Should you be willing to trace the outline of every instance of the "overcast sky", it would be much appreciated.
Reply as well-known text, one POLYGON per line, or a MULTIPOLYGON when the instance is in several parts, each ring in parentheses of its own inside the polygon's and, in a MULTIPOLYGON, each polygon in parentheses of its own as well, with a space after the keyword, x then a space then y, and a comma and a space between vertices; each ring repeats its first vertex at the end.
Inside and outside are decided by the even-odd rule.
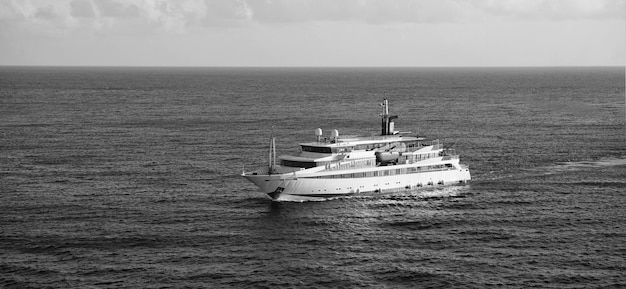
POLYGON ((0 65, 90 65, 125 66, 583 66, 626 65, 626 0, 91 0, 0 0, 0 65))

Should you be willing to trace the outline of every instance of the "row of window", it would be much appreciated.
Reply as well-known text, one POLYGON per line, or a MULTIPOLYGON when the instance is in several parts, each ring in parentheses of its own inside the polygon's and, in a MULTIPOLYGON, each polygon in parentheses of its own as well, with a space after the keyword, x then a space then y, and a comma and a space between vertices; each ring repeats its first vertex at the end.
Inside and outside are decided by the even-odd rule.
POLYGON ((326 165, 328 170, 329 169, 338 170, 343 170, 353 168, 372 167, 374 164, 374 160, 368 159, 362 159, 364 160, 359 160, 348 162, 339 163, 338 165, 334 166, 333 166, 332 162, 321 162, 320 165, 326 165))
POLYGON ((322 176, 314 177, 320 179, 331 179, 354 178, 363 178, 372 177, 387 176, 400 175, 432 171, 448 170, 453 168, 452 164, 444 164, 442 165, 436 165, 420 167, 416 167, 397 169, 392 169, 386 170, 365 172, 351 173, 339 174, 322 176))
MULTIPOLYGON (((312 168, 318 166, 329 166, 336 162, 332 162, 334 161, 324 162, 302 161, 284 160, 285 159, 281 160, 281 166, 291 167, 306 168, 304 169, 312 168)), ((406 155, 402 156, 399 161, 403 163, 409 161, 410 163, 427 159, 436 157, 438 155, 435 153, 428 153, 430 154, 406 155)), ((373 165, 373 162, 370 160, 359 160, 350 162, 346 163, 343 163, 336 167, 333 167, 333 169, 346 169, 358 167, 368 166, 368 167, 373 165)), ((329 169, 331 167, 326 167, 329 169)))
POLYGON ((439 155, 436 153, 429 153, 427 154, 419 154, 415 155, 409 154, 404 154, 402 157, 401 161, 405 161, 407 160, 410 162, 414 162, 423 160, 437 157, 439 155))
MULTIPOLYGON (((281 166, 291 167, 306 168, 310 168, 318 166, 327 166, 327 169, 330 169, 332 164, 336 163, 336 161, 317 162, 303 161, 281 160, 281 166)), ((346 169, 358 167, 369 166, 373 165, 373 160, 358 160, 356 161, 342 163, 336 167, 331 167, 334 169, 346 169)))
POLYGON ((317 166, 316 162, 308 162, 298 161, 286 160, 282 159, 281 161, 281 165, 284 166, 289 167, 308 168, 312 168, 317 166))
POLYGON ((308 152, 323 153, 331 153, 332 151, 330 147, 323 147, 311 146, 307 146, 303 145, 302 147, 301 145, 302 151, 308 152))
MULTIPOLYGON (((419 183, 415 185, 408 185, 404 186, 405 189, 409 189, 418 187, 422 187, 425 185, 421 183, 419 183)), ((379 184, 373 184, 374 190, 374 192, 381 192, 381 188, 379 188, 379 184)), ((436 183, 431 180, 426 183, 427 186, 432 186, 436 183)), ((400 188, 396 185, 400 185, 403 183, 399 182, 395 182, 395 189, 399 189, 400 188)), ((365 189, 366 186, 362 185, 361 184, 357 190, 358 193, 360 189, 365 189)), ((441 180, 437 182, 438 185, 444 185, 444 182, 445 181, 441 180)), ((335 191, 343 191, 344 189, 340 187, 336 188, 335 187, 335 191)), ((351 190, 354 188, 351 186, 347 187, 346 186, 346 190, 351 190)), ((389 183, 384 183, 384 186, 388 186, 391 184, 389 183)), ((459 183, 467 182, 465 180, 460 180, 459 183)), ((323 191, 320 188, 318 191, 319 192, 323 191)), ((328 189, 323 189, 325 193, 328 189)), ((311 190, 311 192, 315 192, 315 190, 311 190)))

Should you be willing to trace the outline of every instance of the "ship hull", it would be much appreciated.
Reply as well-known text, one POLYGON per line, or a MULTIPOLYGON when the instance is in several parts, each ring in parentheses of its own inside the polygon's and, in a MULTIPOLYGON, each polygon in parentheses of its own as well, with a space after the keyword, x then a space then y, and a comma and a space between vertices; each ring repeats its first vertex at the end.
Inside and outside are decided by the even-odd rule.
POLYGON ((304 176, 297 176, 293 174, 276 174, 272 175, 244 174, 245 178, 257 185, 261 190, 269 195, 275 201, 305 201, 320 200, 369 193, 381 193, 441 186, 465 184, 471 180, 469 169, 462 169, 454 169, 388 176, 384 176, 360 178, 343 178, 339 179, 323 178, 314 175, 304 176))

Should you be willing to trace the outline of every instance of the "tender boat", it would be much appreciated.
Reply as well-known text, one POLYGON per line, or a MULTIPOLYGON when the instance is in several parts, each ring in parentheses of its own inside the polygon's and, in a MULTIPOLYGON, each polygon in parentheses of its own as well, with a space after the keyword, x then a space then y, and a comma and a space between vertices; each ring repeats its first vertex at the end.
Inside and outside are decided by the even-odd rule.
POLYGON ((321 128, 315 130, 316 140, 312 142, 300 143, 301 151, 299 155, 287 155, 278 157, 279 165, 276 161, 275 138, 271 136, 268 162, 268 166, 249 172, 243 172, 242 176, 256 185, 275 201, 301 201, 320 200, 369 193, 383 193, 439 186, 466 184, 471 180, 469 168, 465 165, 460 164, 459 157, 453 150, 444 149, 443 145, 439 140, 407 135, 394 130, 394 121, 397 117, 389 114, 388 100, 384 99, 382 105, 381 135, 370 137, 340 137, 337 130, 332 131, 330 137, 324 137, 321 128))

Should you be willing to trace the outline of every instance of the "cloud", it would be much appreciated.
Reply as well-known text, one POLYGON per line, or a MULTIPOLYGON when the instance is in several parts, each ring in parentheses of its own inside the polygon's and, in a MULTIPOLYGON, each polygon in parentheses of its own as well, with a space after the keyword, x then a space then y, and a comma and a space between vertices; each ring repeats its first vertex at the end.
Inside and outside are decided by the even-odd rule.
POLYGON ((34 15, 34 17, 39 19, 50 20, 57 19, 62 16, 57 14, 52 6, 45 6, 47 7, 42 7, 37 9, 34 15))
POLYGON ((119 18, 133 18, 140 17, 140 10, 138 6, 132 2, 122 1, 119 2, 111 0, 103 0, 99 1, 94 2, 100 15, 104 17, 119 18))
POLYGON ((242 1, 188 0, 183 1, 145 1, 138 5, 142 11, 142 15, 147 18, 150 22, 158 24, 163 28, 170 31, 180 32, 184 32, 189 29, 207 27, 239 27, 243 22, 247 22, 251 17, 251 12, 246 2, 242 1))
POLYGON ((621 0, 471 0, 396 0, 390 1, 368 0, 344 0, 340 1, 330 0, 272 0, 264 1, 248 0, 247 3, 253 14, 252 20, 261 23, 280 23, 321 21, 340 22, 361 22, 374 24, 395 23, 451 23, 480 21, 493 18, 516 20, 569 20, 595 18, 604 18, 623 19, 625 11, 625 1, 621 0))
POLYGON ((472 2, 476 8, 481 10, 493 17, 503 18, 515 20, 552 20, 557 21, 583 19, 623 19, 626 12, 626 1, 620 0, 517 0, 478 0, 472 2))
POLYGON ((145 64, 227 65, 231 63, 246 65, 288 65, 292 63, 307 65, 357 65, 362 62, 377 65, 415 65, 505 63, 510 59, 523 63, 519 56, 528 51, 542 63, 552 63, 550 59, 576 50, 583 56, 567 58, 565 62, 586 58, 591 63, 608 55, 616 55, 614 60, 605 60, 597 63, 623 63, 625 49, 623 39, 626 0, 322 0, 6 0, 0 0, 0 63, 38 63, 46 61, 50 64, 62 62, 85 64, 108 60, 121 64, 145 64), (499 53, 508 56, 494 61, 488 60, 499 53), (517 51, 517 57, 510 57, 505 51, 517 51), (491 47, 501 47, 493 53, 486 51, 491 47), (541 53, 548 50, 552 51, 550 55, 541 53))
POLYGON ((91 1, 87 0, 75 0, 71 2, 70 3, 70 13, 73 17, 84 18, 92 18, 96 15, 92 4, 91 1))
MULTIPOLYGON (((65 17, 92 19, 106 18, 113 21, 120 19, 132 19, 144 22, 164 31, 183 32, 190 28, 199 27, 239 27, 247 25, 264 24, 326 22, 350 22, 374 24, 401 23, 450 23, 484 21, 489 19, 510 20, 535 20, 608 19, 623 19, 626 9, 626 1, 620 0, 422 0, 396 0, 390 1, 368 0, 181 0, 174 1, 164 0, 56 0, 52 2, 45 0, 20 1, 12 0, 0 0, 0 21, 7 23, 19 22, 52 21, 65 17)), ((66 18, 62 23, 74 23, 66 18)))
POLYGON ((259 25, 316 25, 322 23, 349 25, 356 23, 368 25, 397 25, 526 21, 561 21, 583 19, 592 20, 623 19, 626 12, 626 1, 622 0, 416 0, 394 0, 390 1, 368 0, 159 0, 0 0, 0 33, 30 33, 38 35, 63 35, 77 33, 84 35, 95 34, 127 34, 138 33, 137 37, 147 37, 158 34, 176 34, 197 33, 208 29, 237 28, 251 29, 259 25))
POLYGON ((262 23, 307 22, 321 21, 326 22, 356 22, 377 24, 386 23, 408 23, 457 21, 457 16, 464 13, 462 9, 473 8, 464 1, 450 0, 426 1, 402 0, 386 1, 364 0, 346 0, 342 1, 324 0, 313 1, 303 0, 274 0, 270 1, 247 1, 254 15, 253 20, 262 23))

